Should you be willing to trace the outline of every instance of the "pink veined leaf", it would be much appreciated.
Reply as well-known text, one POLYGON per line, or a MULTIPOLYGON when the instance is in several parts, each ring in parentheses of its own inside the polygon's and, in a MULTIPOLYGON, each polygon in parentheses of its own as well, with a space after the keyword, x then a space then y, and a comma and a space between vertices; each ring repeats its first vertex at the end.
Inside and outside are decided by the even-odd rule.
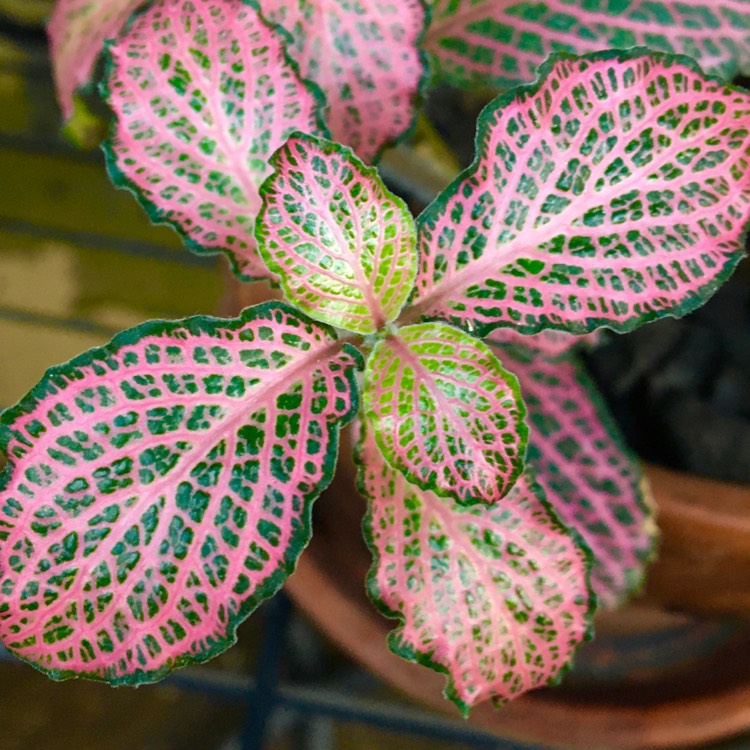
POLYGON ((74 115, 74 94, 76 90, 89 84, 97 60, 102 51, 105 40, 118 34, 125 22, 136 9, 144 4, 147 0, 57 0, 48 27, 52 65, 57 94, 64 118, 68 119, 74 115))
POLYGON ((553 361, 538 352, 515 344, 497 349, 503 361, 518 378, 528 411, 530 428, 527 460, 557 517, 567 526, 576 529, 592 552, 591 584, 601 606, 613 609, 639 590, 649 561, 654 557, 658 535, 654 514, 644 495, 644 481, 638 461, 628 448, 605 403, 577 357, 573 355, 553 361))
POLYGON ((502 345, 519 344, 552 359, 565 356, 575 348, 583 345, 592 346, 599 342, 603 331, 599 330, 583 335, 577 335, 562 331, 551 329, 543 330, 533 335, 525 335, 512 328, 498 328, 491 332, 487 338, 488 343, 502 345))
POLYGON ((750 67, 750 9, 746 0, 621 0, 617 2, 592 2, 588 0, 547 0, 543 2, 521 2, 517 0, 432 0, 432 21, 425 38, 424 46, 432 55, 437 74, 460 86, 491 86, 508 87, 533 81, 540 65, 550 53, 561 51, 579 54, 614 48, 624 49, 642 45, 663 52, 687 55, 697 60, 705 72, 730 79, 741 70, 747 72, 750 67))
POLYGON ((244 280, 269 276, 258 255, 254 237, 255 220, 260 206, 259 187, 270 172, 267 160, 293 131, 321 132, 318 117, 320 103, 314 91, 303 83, 285 53, 283 37, 261 19, 255 6, 238 0, 160 0, 134 21, 127 34, 110 49, 111 57, 108 98, 117 118, 113 138, 106 151, 110 173, 115 183, 133 191, 154 221, 171 225, 182 234, 190 248, 198 252, 226 252, 236 274, 244 280))
POLYGON ((359 353, 348 344, 337 342, 330 331, 283 304, 269 303, 246 309, 240 318, 226 321, 208 317, 149 323, 118 335, 108 346, 93 350, 49 372, 22 402, 1 415, 0 445, 10 458, 0 485, 0 639, 7 648, 58 680, 79 675, 116 684, 138 684, 159 679, 173 668, 212 657, 233 644, 237 626, 261 602, 279 589, 309 540, 311 503, 330 481, 336 459, 339 427, 357 410, 355 371, 362 365, 359 353))
POLYGON ((397 655, 449 674, 445 693, 466 716, 473 705, 491 698, 498 705, 546 683, 557 681, 569 663, 576 647, 589 636, 593 603, 587 584, 588 557, 550 514, 536 493, 541 492, 530 477, 523 474, 502 504, 493 507, 463 506, 411 485, 383 459, 372 437, 365 437, 358 451, 360 490, 370 502, 363 529, 375 559, 368 577, 368 595, 388 617, 399 618, 401 625, 389 635, 389 646, 397 655))
POLYGON ((329 103, 328 122, 333 140, 349 146, 366 162, 372 162, 384 148, 402 137, 413 123, 416 105, 426 66, 419 48, 426 24, 426 11, 422 0, 369 0, 365 2, 350 2, 346 0, 261 0, 263 15, 287 30, 291 37, 289 52, 299 64, 302 76, 319 84, 329 103))
POLYGON ((260 252, 270 271, 278 277, 287 297, 314 318, 345 329, 363 334, 373 333, 397 317, 413 288, 417 262, 415 225, 408 206, 385 187, 374 168, 368 168, 347 149, 335 143, 296 133, 270 160, 274 173, 261 188, 263 204, 256 232, 260 252))
POLYGON ((524 421, 525 411, 515 376, 506 371, 488 346, 460 330, 441 323, 429 323, 404 327, 380 340, 373 349, 366 365, 363 405, 368 426, 387 461, 417 486, 463 503, 496 502, 508 493, 523 470, 528 430, 524 421))
POLYGON ((527 335, 551 327, 582 335, 604 325, 622 332, 664 315, 683 315, 700 305, 726 279, 743 255, 744 235, 750 212, 750 95, 742 90, 707 79, 693 66, 659 53, 609 51, 577 59, 563 54, 544 65, 539 82, 499 97, 479 116, 476 162, 434 201, 418 219, 420 259, 413 314, 444 319, 484 336, 498 326, 510 326, 527 335))

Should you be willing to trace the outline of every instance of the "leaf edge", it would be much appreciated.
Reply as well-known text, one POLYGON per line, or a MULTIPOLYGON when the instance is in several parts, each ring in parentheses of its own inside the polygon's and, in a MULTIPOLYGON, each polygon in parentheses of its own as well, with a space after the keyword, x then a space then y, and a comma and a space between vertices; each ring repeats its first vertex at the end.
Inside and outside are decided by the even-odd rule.
MULTIPOLYGON (((642 57, 650 57, 668 67, 674 64, 681 64, 707 81, 747 95, 750 90, 730 83, 718 76, 706 74, 696 60, 686 55, 661 52, 645 46, 637 46, 630 48, 615 48, 578 55, 563 51, 553 52, 537 68, 535 81, 519 85, 502 92, 484 107, 477 118, 474 142, 474 158, 468 167, 460 172, 425 208, 415 219, 419 238, 422 226, 434 214, 440 215, 449 199, 456 195, 462 182, 472 177, 479 169, 481 162, 480 145, 488 137, 490 121, 495 112, 509 106, 517 97, 536 94, 545 83, 555 64, 561 61, 585 61, 596 62, 612 60, 623 62, 642 57)), ((618 333, 627 333, 644 324, 667 317, 681 318, 702 306, 732 274, 738 265, 749 253, 742 249, 735 252, 725 263, 721 271, 681 304, 666 312, 654 311, 638 316, 632 316, 621 323, 605 318, 586 318, 587 323, 559 324, 518 325, 509 322, 485 323, 480 322, 462 323, 449 316, 420 314, 421 321, 443 320, 466 330, 479 338, 484 338, 497 329, 510 328, 524 335, 533 335, 545 330, 556 330, 579 335, 587 334, 601 328, 607 328, 618 333)), ((742 229, 738 242, 744 249, 750 232, 750 216, 742 229)), ((419 303, 416 286, 406 305, 416 307, 419 303)))
MULTIPOLYGON (((448 490, 442 490, 438 487, 422 481, 419 477, 407 475, 404 469, 391 459, 389 450, 383 447, 378 431, 374 430, 374 439, 386 463, 395 471, 403 475, 408 482, 421 490, 433 492, 439 497, 453 501, 465 507, 476 506, 490 507, 502 502, 526 469, 530 430, 528 422, 528 409, 524 400, 519 380, 515 374, 506 367, 488 343, 460 327, 439 319, 420 322, 401 327, 393 334, 398 336, 401 331, 424 325, 432 325, 450 328, 470 337, 483 349, 498 362, 500 368, 508 378, 505 382, 509 385, 519 409, 518 431, 521 439, 521 447, 504 496, 493 503, 486 502, 480 498, 462 499, 453 494, 448 490)), ((362 391, 363 424, 368 423, 372 424, 376 421, 372 417, 373 412, 368 406, 367 392, 369 365, 377 348, 385 345, 385 339, 381 337, 374 345, 365 363, 364 374, 364 385, 362 391)))
MULTIPOLYGON (((143 195, 138 185, 117 166, 117 155, 114 144, 118 119, 115 111, 111 104, 111 89, 109 83, 116 65, 112 49, 117 41, 117 37, 105 40, 100 56, 104 63, 102 78, 99 85, 99 93, 112 117, 108 134, 101 144, 108 176, 115 187, 130 193, 145 212, 150 222, 156 226, 167 226, 177 233, 186 248, 196 255, 207 257, 223 255, 227 259, 231 272, 240 282, 245 283, 270 279, 267 275, 260 276, 243 273, 232 251, 227 248, 209 248, 190 237, 177 221, 162 218, 164 211, 153 201, 143 195)), ((268 21, 262 14, 257 0, 234 0, 255 10, 260 22, 279 37, 282 42, 281 53, 284 60, 292 69, 296 77, 312 96, 314 101, 314 116, 317 128, 328 137, 330 133, 323 114, 327 106, 327 101, 321 88, 314 82, 301 76, 299 66, 289 55, 286 47, 291 38, 284 28, 268 21)), ((152 5, 148 4, 132 14, 118 36, 127 35, 140 16, 146 14, 152 5)))
MULTIPOLYGON (((387 193, 409 225, 409 235, 413 242, 412 272, 409 286, 413 287, 418 271, 418 237, 415 219, 404 199, 390 190, 381 176, 376 165, 369 165, 359 158, 351 147, 332 140, 327 137, 322 137, 296 130, 288 138, 269 158, 268 162, 274 171, 264 180, 259 189, 261 205, 255 224, 255 236, 259 255, 271 273, 275 275, 278 283, 288 302, 316 321, 362 335, 377 333, 377 327, 367 331, 351 329, 316 316, 317 310, 302 302, 292 299, 286 277, 280 266, 266 249, 265 244, 268 207, 265 198, 272 190, 278 174, 277 165, 283 154, 289 151, 289 141, 298 140, 322 150, 337 154, 359 170, 364 177, 372 180, 387 193)), ((395 321, 408 304, 410 291, 405 297, 398 313, 386 325, 395 321)))
MULTIPOLYGON (((360 392, 355 373, 364 367, 363 357, 357 348, 346 342, 342 342, 342 350, 352 355, 356 366, 349 369, 347 375, 352 395, 350 408, 342 420, 328 425, 328 446, 323 463, 324 473, 320 484, 302 498, 303 508, 300 527, 291 539, 283 559, 283 567, 277 568, 251 596, 245 600, 236 615, 228 620, 226 635, 217 639, 212 648, 198 655, 180 655, 157 670, 147 671, 140 669, 118 678, 110 679, 94 673, 57 669, 48 669, 10 650, 13 656, 56 682, 61 682, 73 679, 82 679, 115 687, 126 686, 136 687, 160 682, 175 670, 191 665, 204 663, 223 653, 236 643, 238 628, 262 603, 276 594, 296 568, 298 560, 312 539, 312 512, 315 501, 329 486, 335 474, 340 444, 340 431, 355 418, 359 410, 360 392)), ((251 318, 251 313, 265 313, 273 310, 296 311, 285 303, 273 300, 246 308, 235 318, 199 315, 172 321, 152 320, 118 333, 107 344, 90 349, 64 363, 48 368, 37 384, 18 402, 0 412, 0 451, 7 457, 7 463, 0 472, 0 494, 10 485, 16 463, 7 451, 10 430, 9 421, 30 412, 48 392, 48 387, 52 378, 66 374, 67 368, 84 366, 115 353, 121 346, 136 342, 145 336, 153 335, 191 324, 214 327, 218 324, 234 323, 238 327, 251 318)), ((332 338, 337 339, 331 326, 310 321, 316 325, 321 325, 332 338)))
MULTIPOLYGON (((455 705, 464 719, 468 719, 473 707, 461 699, 456 689, 454 680, 447 667, 433 660, 434 651, 421 652, 401 639, 406 622, 402 615, 389 607, 381 596, 377 580, 377 570, 380 564, 380 557, 372 532, 372 499, 366 492, 364 479, 365 463, 362 457, 366 426, 363 420, 360 426, 360 433, 354 449, 354 461, 356 469, 356 489, 368 504, 362 522, 363 538, 373 558, 365 579, 366 595, 378 612, 390 620, 395 620, 398 624, 387 634, 387 644, 390 651, 407 662, 426 667, 447 678, 442 691, 443 696, 455 705)), ((591 571, 593 564, 593 553, 578 532, 568 528, 562 523, 549 503, 543 490, 534 479, 533 470, 529 469, 530 486, 549 516, 552 527, 570 536, 574 545, 582 553, 587 594, 587 607, 584 616, 585 633, 569 659, 557 674, 544 683, 548 686, 557 686, 574 665, 575 655, 580 647, 594 638, 595 632, 594 614, 597 610, 597 598, 591 584, 591 571)))

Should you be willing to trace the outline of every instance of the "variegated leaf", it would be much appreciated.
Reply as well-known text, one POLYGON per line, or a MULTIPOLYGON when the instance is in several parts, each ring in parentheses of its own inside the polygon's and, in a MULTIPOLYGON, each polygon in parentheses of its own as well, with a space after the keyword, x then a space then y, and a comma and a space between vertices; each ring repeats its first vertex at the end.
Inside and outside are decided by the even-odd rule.
POLYGON ((363 405, 368 424, 387 461, 420 488, 453 498, 462 503, 495 502, 506 495, 523 470, 528 430, 524 421, 525 411, 516 379, 506 371, 487 345, 459 330, 440 323, 410 325, 380 340, 371 353, 366 366, 363 405))
POLYGON ((147 0, 57 0, 48 27, 51 60, 58 99, 65 119, 71 118, 74 113, 74 94, 76 90, 89 84, 96 62, 102 51, 105 40, 118 34, 128 17, 147 0))
POLYGON ((261 188, 263 206, 256 233, 260 252, 268 267, 278 278, 288 298, 316 319, 362 334, 372 333, 396 318, 413 287, 417 264, 415 226, 410 211, 404 202, 385 188, 375 169, 368 168, 348 150, 332 142, 297 134, 270 159, 275 172, 261 188))
POLYGON ((583 335, 577 335, 566 332, 552 329, 545 329, 534 335, 525 335, 512 328, 498 328, 491 332, 487 338, 488 343, 502 345, 518 344, 552 359, 563 357, 580 346, 594 346, 603 335, 602 329, 583 335))
POLYGON ((311 503, 330 480, 337 453, 338 428, 357 408, 354 370, 362 364, 358 351, 334 339, 332 332, 279 302, 246 309, 239 319, 224 321, 207 317, 150 323, 120 334, 108 345, 51 370, 23 401, 1 415, 0 444, 10 460, 0 484, 0 638, 6 647, 55 678, 85 676, 115 684, 149 682, 186 663, 206 660, 233 644, 237 625, 263 600, 280 588, 309 539, 311 503))
POLYGON ((132 189, 154 221, 171 224, 184 236, 189 246, 199 252, 226 252, 237 275, 244 279, 268 276, 268 271, 258 257, 254 237, 255 218, 260 207, 259 186, 271 171, 266 161, 294 130, 318 132, 318 102, 314 93, 298 78, 295 67, 285 56, 283 38, 260 18, 255 6, 239 0, 159 0, 135 21, 125 36, 112 47, 108 97, 117 118, 113 138, 106 151, 111 175, 116 184, 132 189))
POLYGON ((657 532, 653 509, 647 504, 643 491, 643 479, 638 461, 626 445, 606 405, 575 355, 553 361, 541 354, 515 344, 499 349, 500 357, 518 378, 529 415, 530 422, 528 461, 558 518, 581 535, 593 554, 591 582, 600 606, 612 608, 620 604, 640 588, 648 561, 654 556, 657 532))
POLYGON ((637 51, 596 53, 579 59, 560 55, 545 65, 539 83, 497 98, 479 117, 477 160, 419 217, 420 261, 414 313, 449 320, 483 336, 497 326, 511 326, 528 335, 550 327, 582 334, 603 325, 623 332, 662 315, 683 315, 703 302, 733 270, 743 253, 744 233, 750 211, 750 97, 747 92, 707 79, 686 60, 637 51))
POLYGON ((503 503, 493 507, 463 506, 412 486, 383 460, 373 439, 366 437, 359 449, 360 489, 370 501, 364 532, 375 558, 368 579, 368 594, 387 616, 399 618, 401 625, 389 635, 389 646, 396 654, 449 674, 445 694, 466 714, 474 704, 489 699, 502 703, 560 677, 578 644, 588 636, 593 602, 587 587, 587 556, 551 516, 537 495, 540 490, 528 476, 522 476, 503 503))
POLYGON ((750 67, 750 6, 746 0, 619 0, 615 2, 600 0, 548 0, 541 2, 517 0, 432 0, 432 21, 425 39, 425 47, 432 54, 439 75, 460 86, 491 86, 508 87, 534 80, 538 67, 551 52, 563 51, 579 54, 614 48, 629 48, 641 45, 664 52, 690 55, 697 60, 705 71, 730 79, 740 70, 747 72, 750 67))
POLYGON ((419 49, 426 22, 426 12, 422 0, 298 0, 261 0, 262 12, 289 32, 291 36, 290 53, 298 63, 303 76, 316 82, 323 89, 329 104, 328 123, 334 140, 350 146, 365 161, 372 162, 384 147, 396 141, 410 128, 415 116, 415 107, 426 66, 419 49))

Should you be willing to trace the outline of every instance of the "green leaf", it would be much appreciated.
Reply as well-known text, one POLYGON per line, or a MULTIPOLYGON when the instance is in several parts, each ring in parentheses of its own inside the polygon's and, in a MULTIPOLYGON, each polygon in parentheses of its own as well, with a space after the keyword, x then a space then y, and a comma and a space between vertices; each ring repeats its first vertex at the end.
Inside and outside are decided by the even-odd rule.
POLYGON ((528 460, 554 512, 565 525, 576 530, 593 554, 591 583, 600 607, 615 608, 639 590, 646 574, 647 564, 655 557, 658 538, 655 509, 649 505, 644 489, 644 479, 638 460, 626 444, 606 404, 576 354, 558 355, 553 361, 539 351, 521 345, 516 337, 515 343, 498 349, 499 354, 518 378, 529 415, 529 437, 528 460))
POLYGON ((402 138, 412 125, 426 68, 425 56, 420 47, 428 16, 423 0, 382 0, 364 2, 347 0, 261 0, 262 11, 269 19, 283 27, 290 35, 289 54, 299 65, 302 76, 318 84, 325 94, 329 107, 327 120, 334 140, 351 147, 364 161, 370 163, 376 159, 385 147, 402 138))
POLYGON ((705 72, 730 79, 740 71, 750 71, 750 12, 746 0, 543 0, 432 0, 432 20, 424 44, 432 56, 438 76, 464 87, 489 86, 510 87, 534 80, 539 67, 550 53, 561 51, 582 54, 606 49, 642 46, 673 54, 684 54, 696 59, 705 72))
POLYGON ((387 461, 417 486, 463 503, 496 502, 507 494, 523 470, 528 430, 524 422, 525 410, 515 376, 506 371, 487 345, 459 330, 440 323, 410 325, 376 343, 366 365, 363 404, 367 422, 387 461))
POLYGON ((111 140, 105 147, 108 169, 115 184, 132 191, 155 223, 167 223, 179 232, 190 249, 201 254, 226 253, 235 274, 244 281, 269 276, 254 243, 255 222, 260 206, 259 187, 271 171, 267 159, 294 131, 325 132, 320 123, 320 91, 299 79, 296 66, 287 58, 284 33, 272 28, 261 18, 257 5, 239 0, 157 0, 130 25, 126 33, 109 47, 110 61, 105 95, 116 116, 111 140))
POLYGON ((417 266, 415 225, 407 205, 385 188, 375 169, 367 167, 346 148, 334 143, 297 133, 269 160, 275 172, 261 187, 263 205, 256 231, 259 250, 270 271, 278 277, 288 299, 318 320, 362 334, 372 333, 396 318, 412 290, 417 266))
POLYGON ((420 256, 413 315, 446 320, 481 336, 502 325, 530 335, 549 327, 582 335, 604 325, 622 332, 664 315, 684 315, 703 303, 729 275, 743 256, 745 235, 750 215, 750 96, 744 91, 705 77, 690 60, 637 50, 598 53, 579 58, 560 54, 544 65, 538 82, 497 98, 479 116, 476 161, 419 216, 420 256))
POLYGON ((96 63, 103 50, 105 40, 117 36, 127 20, 147 0, 57 0, 48 27, 51 60, 58 99, 64 117, 67 121, 76 114, 75 92, 88 86, 92 77, 96 63))

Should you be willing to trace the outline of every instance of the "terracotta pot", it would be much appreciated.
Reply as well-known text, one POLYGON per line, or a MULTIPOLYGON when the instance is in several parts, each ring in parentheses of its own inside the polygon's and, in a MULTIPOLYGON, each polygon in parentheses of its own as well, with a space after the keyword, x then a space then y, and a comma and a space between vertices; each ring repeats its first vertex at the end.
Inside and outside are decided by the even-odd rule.
MULTIPOLYGON (((502 737, 562 748, 681 748, 724 738, 750 729, 750 626, 669 613, 666 607, 705 615, 750 614, 750 489, 647 466, 647 473, 658 510, 662 539, 660 560, 650 570, 647 592, 638 605, 599 619, 596 638, 580 650, 576 668, 559 687, 535 691, 497 711, 482 705, 474 711, 471 722, 496 731, 502 737)), ((352 464, 343 445, 336 479, 315 506, 313 539, 285 588, 313 623, 359 663, 408 696, 441 711, 456 712, 442 696, 444 677, 394 656, 387 648, 386 636, 396 623, 383 617, 366 598, 363 582, 371 560, 359 530, 365 505, 354 488, 352 464)), ((230 285, 225 308, 235 310, 269 297, 266 284, 230 285)))
POLYGON ((750 618, 750 488, 649 466, 647 472, 656 500, 662 539, 659 559, 649 572, 648 591, 652 597, 664 605, 704 614, 737 615, 750 618))

